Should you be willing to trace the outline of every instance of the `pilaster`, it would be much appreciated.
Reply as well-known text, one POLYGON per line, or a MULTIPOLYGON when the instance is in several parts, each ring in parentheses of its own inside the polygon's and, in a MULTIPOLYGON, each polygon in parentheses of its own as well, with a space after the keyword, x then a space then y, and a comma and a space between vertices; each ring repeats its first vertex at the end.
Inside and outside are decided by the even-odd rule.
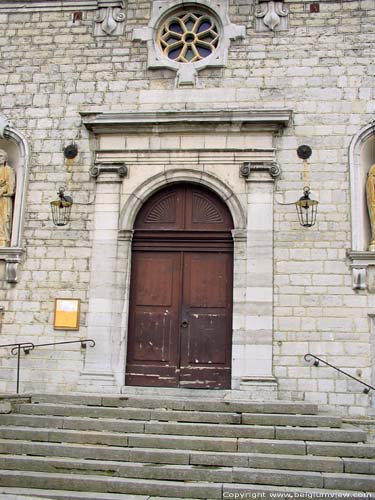
POLYGON ((241 175, 245 177, 247 198, 246 272, 244 296, 244 328, 242 333, 237 333, 234 339, 233 351, 233 375, 239 381, 241 389, 248 389, 252 385, 261 383, 269 390, 276 390, 276 381, 273 376, 272 365, 273 315, 273 208, 274 178, 279 172, 277 164, 246 165, 241 167, 241 175))
POLYGON ((91 260, 90 291, 87 321, 88 337, 96 341, 96 348, 87 351, 84 368, 79 381, 79 388, 92 392, 105 390, 112 392, 117 392, 117 385, 113 365, 113 357, 116 350, 113 346, 114 341, 118 342, 121 320, 122 304, 117 283, 118 225, 120 205, 120 196, 122 181, 124 175, 123 162, 108 164, 96 164, 91 173, 96 179, 95 213, 91 260))

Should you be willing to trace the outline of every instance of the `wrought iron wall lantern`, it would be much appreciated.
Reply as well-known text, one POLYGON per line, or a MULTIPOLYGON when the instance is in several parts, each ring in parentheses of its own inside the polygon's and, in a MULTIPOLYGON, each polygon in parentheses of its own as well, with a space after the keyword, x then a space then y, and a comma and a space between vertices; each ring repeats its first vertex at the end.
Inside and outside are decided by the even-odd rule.
POLYGON ((296 208, 300 225, 304 227, 311 227, 315 224, 316 220, 317 213, 317 209, 319 202, 315 200, 310 200, 310 189, 308 185, 303 188, 303 196, 298 200, 295 203, 296 208))
MULTIPOLYGON (((300 225, 304 227, 310 227, 314 226, 316 222, 317 212, 319 202, 310 198, 310 194, 311 192, 310 188, 307 184, 303 189, 303 195, 297 201, 289 203, 281 203, 276 200, 277 203, 281 205, 295 205, 300 225)), ((303 145, 298 147, 297 152, 297 156, 303 160, 304 167, 303 174, 303 180, 307 183, 307 159, 312 155, 312 150, 308 145, 303 145)))
POLYGON ((58 199, 55 200, 50 202, 53 222, 55 226, 64 226, 68 224, 70 220, 71 206, 72 208, 73 200, 70 196, 65 196, 65 189, 62 187, 60 187, 58 193, 58 199))

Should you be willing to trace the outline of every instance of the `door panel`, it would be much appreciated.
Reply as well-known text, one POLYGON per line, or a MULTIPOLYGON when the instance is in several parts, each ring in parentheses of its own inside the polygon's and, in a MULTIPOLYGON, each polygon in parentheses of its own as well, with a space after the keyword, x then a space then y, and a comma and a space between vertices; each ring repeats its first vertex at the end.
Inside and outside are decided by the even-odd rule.
POLYGON ((179 360, 179 317, 181 272, 180 271, 181 254, 164 252, 135 252, 133 258, 133 273, 130 309, 134 313, 130 315, 128 346, 127 383, 151 383, 155 385, 160 378, 169 385, 177 383, 179 360))
POLYGON ((188 300, 190 307, 199 307, 203 308, 216 307, 226 308, 227 302, 227 271, 226 266, 227 254, 209 253, 186 253, 184 261, 184 281, 186 285, 184 297, 188 300))
POLYGON ((201 386, 202 382, 211 387, 229 387, 230 381, 231 347, 232 255, 227 253, 188 253, 184 255, 182 307, 182 319, 188 324, 181 328, 181 368, 180 379, 187 387, 201 386))

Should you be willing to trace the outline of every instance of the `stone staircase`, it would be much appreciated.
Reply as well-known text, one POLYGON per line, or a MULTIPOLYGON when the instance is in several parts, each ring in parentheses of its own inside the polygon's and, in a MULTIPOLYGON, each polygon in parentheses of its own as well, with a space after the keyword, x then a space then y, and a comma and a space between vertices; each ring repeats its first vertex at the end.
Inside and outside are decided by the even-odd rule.
POLYGON ((34 395, 27 402, 15 401, 12 413, 0 414, 0 497, 9 498, 92 499, 99 500, 165 498, 215 499, 264 498, 320 498, 317 494, 330 493, 329 498, 375 498, 375 466, 375 445, 365 444, 366 433, 354 427, 344 427, 339 417, 317 415, 316 405, 306 403, 230 401, 216 399, 149 396, 72 396, 34 395))

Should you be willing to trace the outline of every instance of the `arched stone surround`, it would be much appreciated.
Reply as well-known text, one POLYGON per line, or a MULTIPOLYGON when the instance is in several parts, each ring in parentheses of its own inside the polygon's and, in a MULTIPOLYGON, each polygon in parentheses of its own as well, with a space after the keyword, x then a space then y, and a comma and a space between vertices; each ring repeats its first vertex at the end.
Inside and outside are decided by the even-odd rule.
POLYGON ((0 261, 5 262, 5 278, 8 283, 16 283, 18 280, 18 267, 24 251, 23 246, 23 233, 28 181, 30 166, 30 151, 27 139, 20 131, 13 127, 12 123, 3 115, 0 114, 0 147, 8 152, 11 159, 11 165, 14 169, 16 173, 16 191, 14 201, 11 239, 10 246, 0 248, 0 261))
MULTIPOLYGON (((351 264, 353 277, 353 288, 357 290, 365 290, 368 286, 368 269, 373 274, 373 269, 375 269, 375 252, 370 252, 367 250, 370 239, 370 227, 367 209, 366 194, 366 182, 367 174, 371 165, 375 164, 375 121, 361 128, 353 138, 350 144, 349 151, 350 188, 351 204, 351 222, 352 244, 351 248, 348 252, 348 256, 351 260, 351 264)), ((369 288, 375 288, 371 284, 369 288)))
POLYGON ((169 184, 187 182, 201 184, 207 187, 216 193, 227 205, 231 213, 234 223, 235 229, 240 230, 246 229, 246 217, 244 208, 239 200, 230 188, 218 178, 215 176, 199 170, 175 169, 169 170, 171 171, 159 173, 143 183, 136 189, 126 202, 120 213, 119 230, 124 231, 132 230, 137 213, 145 201, 154 193, 163 187, 169 184))

